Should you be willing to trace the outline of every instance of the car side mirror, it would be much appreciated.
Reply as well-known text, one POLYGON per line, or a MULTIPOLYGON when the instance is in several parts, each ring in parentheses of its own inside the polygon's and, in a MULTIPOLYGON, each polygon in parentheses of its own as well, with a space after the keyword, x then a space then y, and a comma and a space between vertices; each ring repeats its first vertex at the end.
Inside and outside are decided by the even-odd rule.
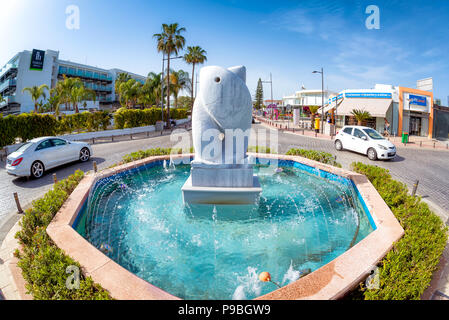
POLYGON ((366 141, 367 139, 367 137, 366 136, 362 136, 361 139, 366 141))

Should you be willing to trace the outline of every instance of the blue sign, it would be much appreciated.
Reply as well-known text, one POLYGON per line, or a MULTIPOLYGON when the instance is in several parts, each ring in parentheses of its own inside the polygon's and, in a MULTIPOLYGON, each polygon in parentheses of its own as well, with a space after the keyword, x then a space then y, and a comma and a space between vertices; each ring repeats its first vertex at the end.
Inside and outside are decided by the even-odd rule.
POLYGON ((409 95, 409 104, 417 105, 422 106, 427 106, 427 98, 425 96, 409 95))
POLYGON ((370 92, 367 92, 363 93, 345 93, 345 97, 348 98, 375 98, 392 99, 392 94, 390 93, 380 93, 370 92))

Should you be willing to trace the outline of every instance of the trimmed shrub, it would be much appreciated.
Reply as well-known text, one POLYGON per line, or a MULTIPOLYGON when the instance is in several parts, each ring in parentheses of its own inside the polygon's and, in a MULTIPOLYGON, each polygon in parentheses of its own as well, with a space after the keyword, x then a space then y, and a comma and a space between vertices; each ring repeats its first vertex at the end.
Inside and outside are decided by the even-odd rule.
POLYGON ((15 255, 19 260, 18 265, 22 270, 22 274, 26 282, 26 289, 35 299, 42 300, 111 300, 109 294, 99 285, 94 283, 92 279, 80 273, 80 289, 67 289, 65 280, 70 276, 66 272, 67 266, 75 266, 81 269, 79 264, 67 255, 52 242, 46 232, 46 228, 68 197, 84 176, 83 172, 78 170, 66 179, 55 184, 54 188, 38 200, 34 201, 31 209, 27 210, 20 224, 22 229, 15 235, 21 245, 21 250, 16 250, 15 255))
MULTIPOLYGON (((153 125, 162 118, 160 108, 136 109, 119 108, 114 115, 115 128, 120 129, 153 125)), ((183 119, 187 118, 187 109, 170 109, 170 119, 183 119)), ((165 109, 164 114, 164 119, 167 119, 167 113, 165 109)))
POLYGON ((439 262, 447 241, 447 230, 440 218, 431 211, 426 203, 422 202, 420 197, 414 197, 408 194, 408 190, 405 184, 392 179, 388 170, 358 162, 352 164, 352 170, 365 175, 377 190, 398 220, 405 232, 404 236, 395 244, 392 249, 379 264, 380 278, 380 288, 375 290, 365 288, 363 282, 351 296, 356 297, 362 296, 367 300, 415 300, 420 298, 431 281, 433 273, 437 270, 439 262))
POLYGON ((128 154, 124 156, 123 157, 122 163, 127 163, 138 160, 153 156, 165 155, 169 155, 174 153, 176 154, 189 153, 193 153, 193 147, 188 150, 183 150, 180 148, 157 148, 145 150, 141 150, 128 154))
POLYGON ((292 148, 285 154, 288 155, 292 155, 299 156, 327 164, 337 167, 341 168, 341 164, 337 162, 332 154, 325 152, 318 151, 312 150, 300 149, 292 148))

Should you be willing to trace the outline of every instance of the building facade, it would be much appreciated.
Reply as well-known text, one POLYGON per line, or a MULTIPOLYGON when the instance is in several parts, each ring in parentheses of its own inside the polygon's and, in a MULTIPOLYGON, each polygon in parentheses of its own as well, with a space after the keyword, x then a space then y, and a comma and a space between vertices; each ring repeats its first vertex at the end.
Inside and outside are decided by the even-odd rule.
POLYGON ((432 139, 434 118, 433 105, 433 92, 391 85, 376 84, 373 89, 351 89, 345 90, 327 100, 327 105, 324 111, 329 114, 334 119, 338 127, 350 124, 357 124, 352 113, 354 109, 367 111, 371 114, 371 118, 363 124, 374 128, 382 134, 387 128, 390 135, 400 135, 405 132, 411 135, 427 137, 432 139))
POLYGON ((325 90, 323 94, 323 90, 310 90, 302 89, 302 90, 295 92, 295 94, 283 97, 283 107, 289 106, 293 109, 300 109, 301 111, 308 112, 310 106, 314 106, 321 107, 323 103, 323 96, 324 96, 324 104, 326 105, 328 100, 331 95, 335 95, 335 93, 325 90))
MULTIPOLYGON (((38 86, 45 84, 50 88, 54 88, 58 81, 62 80, 64 76, 69 77, 76 77, 81 79, 87 88, 94 90, 96 94, 96 102, 90 101, 86 101, 86 109, 106 109, 111 108, 117 101, 117 96, 115 92, 115 80, 120 73, 127 73, 133 78, 143 83, 145 82, 146 77, 118 69, 104 69, 87 65, 72 62, 59 59, 59 52, 52 50, 36 50, 30 51, 26 50, 18 53, 3 66, 0 70, 0 93, 3 97, 4 101, 0 103, 0 111, 3 115, 16 114, 33 111, 35 107, 30 95, 26 92, 22 94, 22 90, 27 87, 38 86)), ((50 94, 46 91, 47 99, 50 94)), ((61 110, 64 111, 64 106, 61 106, 61 110)), ((85 106, 80 106, 81 110, 85 106)))

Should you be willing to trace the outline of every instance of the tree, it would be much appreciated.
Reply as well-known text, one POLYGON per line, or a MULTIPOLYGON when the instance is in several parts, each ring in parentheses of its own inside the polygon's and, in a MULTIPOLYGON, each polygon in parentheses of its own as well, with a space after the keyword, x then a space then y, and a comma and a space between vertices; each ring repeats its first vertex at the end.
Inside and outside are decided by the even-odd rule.
POLYGON ((182 70, 176 71, 172 70, 170 76, 170 91, 173 92, 175 106, 178 107, 178 96, 180 91, 185 89, 190 91, 191 87, 191 85, 188 73, 182 70))
POLYGON ((40 86, 27 87, 22 90, 22 93, 27 92, 30 94, 34 104, 34 109, 35 113, 38 113, 38 101, 42 96, 45 100, 46 99, 46 95, 44 90, 49 90, 49 87, 45 84, 43 84, 40 86))
POLYGON ((263 88, 261 78, 259 78, 257 85, 255 97, 255 108, 258 110, 262 108, 263 104, 263 88))
POLYGON ((136 105, 138 101, 139 97, 141 93, 142 84, 138 81, 134 79, 131 79, 126 82, 121 83, 119 88, 119 92, 121 99, 121 101, 124 101, 127 108, 132 107, 133 109, 136 105))
POLYGON ((59 95, 61 104, 65 104, 65 110, 69 110, 71 103, 73 107, 72 110, 76 109, 75 108, 74 104, 72 104, 72 89, 74 88, 78 88, 84 86, 84 83, 78 78, 67 78, 64 74, 63 79, 63 80, 58 82, 55 88, 58 95, 59 95))
POLYGON ((115 81, 115 92, 117 93, 119 92, 119 88, 121 84, 130 80, 131 78, 131 76, 127 73, 119 73, 115 81))
POLYGON ((78 87, 73 87, 70 93, 70 100, 72 103, 74 107, 75 111, 75 113, 79 113, 79 110, 78 105, 84 101, 91 100, 95 102, 96 100, 96 95, 95 91, 87 88, 83 85, 78 87))
POLYGON ((193 102, 189 96, 180 96, 178 99, 178 107, 181 108, 186 109, 190 109, 193 103, 193 102))
POLYGON ((319 108, 321 107, 318 106, 309 106, 309 108, 311 115, 311 126, 313 129, 314 125, 315 118, 319 108))
POLYGON ((189 47, 191 46, 187 47, 187 52, 184 56, 185 63, 192 64, 191 96, 191 99, 192 103, 191 107, 193 107, 194 95, 194 86, 195 80, 194 82, 195 65, 204 63, 207 59, 206 54, 207 52, 199 46, 198 46, 189 47))
POLYGON ((371 114, 367 111, 360 109, 353 109, 351 112, 351 113, 355 118, 356 119, 359 126, 361 126, 363 121, 368 120, 370 117, 371 119, 371 114))
POLYGON ((0 93, 0 104, 4 102, 6 102, 6 101, 0 93))
POLYGON ((161 98, 162 91, 163 91, 161 87, 163 86, 162 79, 162 73, 157 74, 153 72, 150 72, 147 77, 146 84, 148 84, 151 89, 152 90, 156 105, 159 105, 163 98, 162 96, 161 98))
POLYGON ((172 24, 162 24, 162 33, 158 34, 154 34, 153 36, 157 41, 157 48, 158 52, 163 52, 167 57, 167 77, 166 81, 167 87, 167 117, 168 115, 167 123, 169 128, 171 127, 170 118, 170 60, 171 54, 178 54, 179 51, 182 50, 185 44, 185 38, 180 34, 186 30, 186 29, 182 27, 180 29, 178 23, 174 23, 172 24))

